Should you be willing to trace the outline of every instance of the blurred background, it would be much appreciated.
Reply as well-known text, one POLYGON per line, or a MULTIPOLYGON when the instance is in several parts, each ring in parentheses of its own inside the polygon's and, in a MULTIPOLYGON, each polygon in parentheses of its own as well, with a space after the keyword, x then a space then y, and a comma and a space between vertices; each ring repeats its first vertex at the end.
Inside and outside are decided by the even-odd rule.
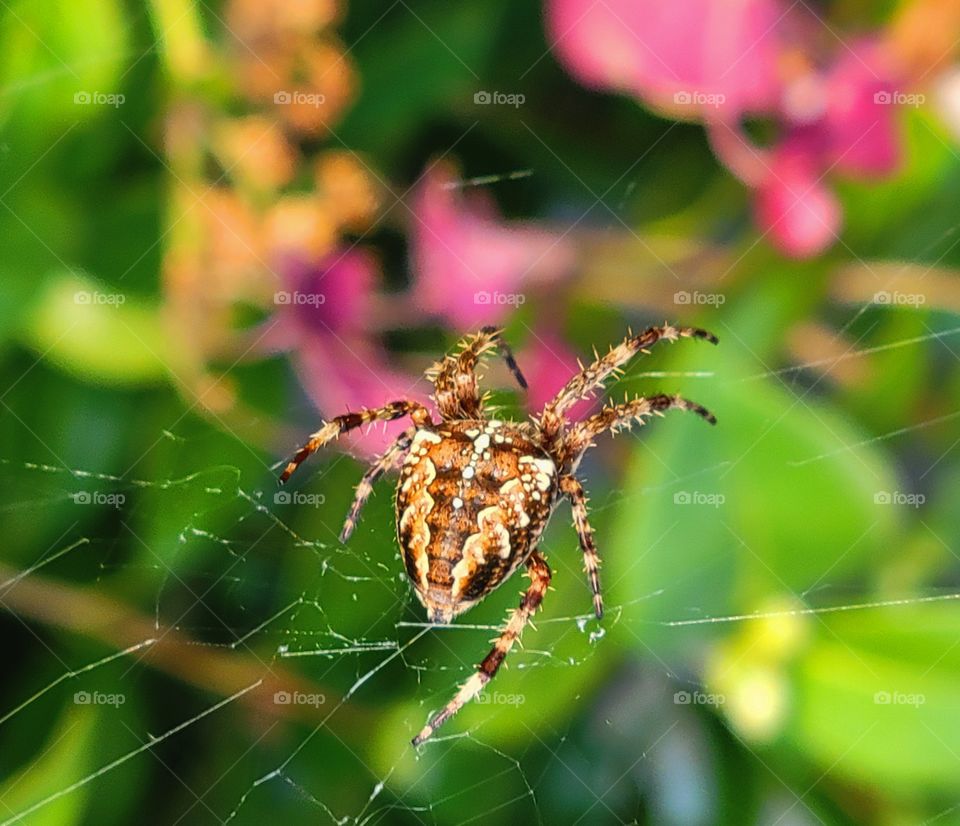
POLYGON ((960 7, 952 0, 789 2, 782 0, 439 2, 8 0, 0 11, 0 513, 0 824, 391 823, 960 824, 960 435, 960 7), (487 692, 418 752, 408 742, 479 662, 525 581, 519 576, 449 627, 430 629, 406 582, 395 541, 390 482, 382 481, 347 546, 336 538, 364 466, 398 430, 379 425, 311 459, 282 491, 276 473, 322 418, 404 397, 428 399, 422 371, 479 325, 502 325, 532 386, 522 397, 492 360, 485 376, 505 417, 536 411, 583 361, 635 330, 666 319, 715 331, 720 347, 685 341, 636 360, 611 394, 681 392, 717 413, 717 428, 680 413, 601 441, 582 467, 603 567, 607 617, 596 622, 568 507, 560 506, 542 544, 555 573, 542 611, 487 692))

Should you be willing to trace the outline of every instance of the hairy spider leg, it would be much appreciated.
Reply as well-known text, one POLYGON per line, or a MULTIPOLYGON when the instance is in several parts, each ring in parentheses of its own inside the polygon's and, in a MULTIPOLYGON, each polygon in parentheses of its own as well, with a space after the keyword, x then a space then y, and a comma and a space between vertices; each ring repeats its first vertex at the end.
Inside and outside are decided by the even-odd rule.
POLYGON ((512 612, 509 622, 496 640, 492 649, 473 674, 448 704, 428 722, 412 742, 416 747, 434 735, 437 729, 477 695, 494 676, 524 628, 541 604, 551 579, 551 571, 544 557, 535 550, 526 561, 527 571, 531 582, 521 600, 519 607, 512 612))
POLYGON ((562 492, 570 500, 574 524, 583 556, 585 571, 592 591, 594 611, 597 618, 602 619, 604 611, 599 572, 600 562, 592 530, 588 517, 587 498, 582 484, 573 475, 561 477, 559 485, 562 492))
POLYGON ((383 474, 395 468, 400 462, 411 445, 415 432, 415 428, 409 428, 400 435, 381 457, 371 464, 356 487, 354 500, 339 536, 340 543, 346 543, 354 530, 360 513, 373 491, 373 487, 383 474))
POLYGON ((597 359, 574 376, 552 401, 545 406, 540 417, 540 426, 547 443, 556 445, 560 440, 560 436, 566 424, 564 414, 575 402, 587 397, 595 390, 603 386, 604 382, 638 353, 643 352, 661 340, 674 341, 680 338, 700 338, 715 344, 719 341, 711 332, 698 328, 677 327, 666 324, 659 327, 651 327, 639 334, 628 336, 618 345, 611 348, 606 355, 597 359))
POLYGON ((497 349, 520 386, 526 390, 528 384, 517 364, 509 345, 502 338, 500 330, 494 327, 484 327, 478 333, 465 337, 458 343, 458 351, 446 356, 426 372, 427 378, 433 382, 435 388, 434 397, 443 420, 470 419, 481 418, 483 410, 483 396, 480 391, 477 370, 484 355, 493 349, 497 349))
POLYGON ((624 403, 606 406, 599 412, 583 421, 572 426, 566 436, 562 452, 562 463, 564 467, 576 467, 584 452, 592 446, 596 437, 607 431, 615 433, 634 424, 646 424, 647 420, 653 416, 662 416, 664 412, 674 409, 689 411, 701 417, 711 424, 716 424, 716 418, 711 412, 701 405, 676 395, 659 394, 651 397, 639 396, 624 403))
POLYGON ((387 421, 397 419, 409 414, 415 425, 419 427, 432 424, 429 412, 421 403, 410 400, 397 400, 379 408, 367 409, 338 416, 325 423, 318 431, 314 433, 287 466, 279 478, 280 484, 285 483, 302 462, 326 444, 338 438, 341 434, 375 421, 387 421))

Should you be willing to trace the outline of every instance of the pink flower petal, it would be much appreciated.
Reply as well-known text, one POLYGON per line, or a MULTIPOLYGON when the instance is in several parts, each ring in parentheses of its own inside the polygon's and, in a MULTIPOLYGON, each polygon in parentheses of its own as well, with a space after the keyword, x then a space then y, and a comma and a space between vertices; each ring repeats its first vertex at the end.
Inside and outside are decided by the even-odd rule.
POLYGON ((414 273, 413 302, 426 313, 446 319, 458 330, 467 331, 485 324, 499 323, 514 309, 528 300, 527 288, 534 284, 556 279, 573 266, 572 247, 558 235, 530 224, 508 224, 498 219, 492 204, 480 191, 463 192, 444 186, 455 177, 449 167, 439 165, 426 175, 415 196, 413 207, 416 219, 412 227, 411 256, 414 273))
POLYGON ((364 250, 343 248, 335 251, 318 263, 310 263, 306 259, 287 254, 277 267, 281 282, 273 297, 275 314, 249 334, 251 346, 256 352, 272 354, 296 349, 314 336, 333 333, 349 336, 360 335, 367 329, 377 277, 377 266, 373 256, 364 250))
POLYGON ((800 149, 787 148, 776 153, 771 161, 771 172, 756 193, 755 210, 758 225, 784 253, 792 257, 805 258, 820 254, 834 242, 842 222, 842 210, 838 200, 831 190, 818 180, 822 172, 810 155, 800 149))
POLYGON ((891 68, 880 48, 874 44, 862 42, 842 51, 829 74, 827 85, 827 107, 822 126, 827 144, 826 156, 841 171, 873 177, 891 174, 900 163, 900 150, 897 129, 896 80, 891 68))
MULTIPOLYGON (((427 384, 418 377, 391 368, 385 351, 368 341, 359 339, 349 341, 330 335, 320 335, 303 342, 294 357, 294 364, 303 388, 324 419, 365 407, 378 407, 393 400, 414 399, 429 405, 427 384)), ((378 423, 341 438, 341 449, 346 445, 352 453, 366 457, 382 452, 411 422, 406 418, 387 423, 378 423)))
MULTIPOLYGON (((364 250, 343 248, 335 251, 317 264, 290 257, 281 263, 282 288, 273 296, 277 311, 257 346, 261 352, 291 349, 293 364, 304 390, 316 408, 318 420, 367 407, 377 407, 394 400, 412 398, 427 403, 426 386, 418 386, 420 378, 392 368, 387 354, 368 330, 378 273, 375 258, 364 250)), ((341 447, 367 459, 380 452, 404 429, 410 425, 409 420, 399 420, 343 437, 341 447)))
MULTIPOLYGON (((529 343, 518 355, 518 361, 528 381, 528 409, 533 413, 538 413, 580 369, 576 355, 564 338, 551 327, 545 326, 534 331, 529 343)), ((596 400, 587 400, 576 403, 568 415, 573 421, 582 418, 596 405, 596 400)))
POLYGON ((778 0, 685 0, 676 3, 657 0, 552 0, 547 5, 548 38, 561 61, 582 83, 593 88, 616 89, 634 93, 652 105, 664 108, 681 117, 734 120, 742 112, 767 110, 775 103, 779 88, 776 60, 781 50, 781 25, 787 6, 778 0))
POLYGON ((275 300, 289 316, 289 322, 303 328, 305 332, 321 332, 334 331, 346 333, 363 329, 369 313, 372 295, 377 279, 377 265, 373 256, 365 250, 355 248, 336 250, 317 264, 289 258, 279 267, 286 287, 275 295, 275 300))

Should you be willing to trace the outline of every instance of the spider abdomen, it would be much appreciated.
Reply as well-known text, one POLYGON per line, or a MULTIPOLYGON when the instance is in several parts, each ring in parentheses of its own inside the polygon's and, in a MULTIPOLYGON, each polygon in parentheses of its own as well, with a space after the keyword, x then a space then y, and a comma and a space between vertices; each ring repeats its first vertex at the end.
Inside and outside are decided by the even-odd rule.
POLYGON ((557 492, 557 469, 552 459, 530 439, 521 425, 496 421, 466 420, 418 429, 402 468, 397 490, 396 510, 399 541, 407 573, 432 622, 448 622, 499 586, 531 554, 547 521, 557 492))

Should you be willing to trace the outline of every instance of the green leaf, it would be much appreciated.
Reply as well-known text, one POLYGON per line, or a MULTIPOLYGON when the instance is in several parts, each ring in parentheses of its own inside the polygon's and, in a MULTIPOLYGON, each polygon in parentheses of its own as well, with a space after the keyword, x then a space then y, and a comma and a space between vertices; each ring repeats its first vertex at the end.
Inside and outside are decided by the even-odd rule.
POLYGON ((116 111, 99 96, 123 94, 119 88, 121 68, 130 51, 127 27, 119 4, 110 0, 24 0, 6 8, 6 14, 0 21, 0 89, 0 124, 15 108, 18 123, 38 137, 49 131, 50 127, 93 117, 105 111, 116 111))
POLYGON ((158 311, 125 294, 77 273, 65 273, 52 277, 25 331, 26 342, 46 359, 90 381, 105 383, 138 383, 162 380, 167 377, 167 367, 176 361, 176 350, 162 327, 158 311))
MULTIPOLYGON (((5 781, 0 787, 3 817, 12 816, 22 813, 53 795, 62 792, 92 769, 90 758, 95 752, 94 745, 98 715, 95 709, 88 707, 73 707, 50 737, 49 747, 40 750, 41 756, 5 781)), ((87 799, 93 787, 85 786, 46 804, 23 820, 31 826, 65 826, 83 822, 87 799)))
MULTIPOLYGON (((831 773, 879 786, 911 797, 920 788, 957 793, 960 788, 960 717, 955 713, 960 704, 960 673, 955 662, 946 667, 938 666, 934 658, 924 659, 925 667, 919 668, 909 652, 911 646, 947 648, 943 639, 924 638, 923 630, 913 624, 909 641, 895 640, 882 654, 849 645, 846 641, 820 640, 800 663, 795 688, 795 709, 786 735, 805 752, 825 766, 832 766, 831 773)), ((873 625, 873 618, 860 618, 861 629, 877 634, 882 626, 873 625)), ((953 607, 953 627, 956 628, 956 611, 953 607)), ((901 623, 908 619, 900 614, 901 623)))
POLYGON ((936 603, 874 607, 813 616, 796 613, 797 604, 768 605, 764 618, 738 624, 736 633, 713 650, 706 671, 711 693, 720 698, 718 709, 746 742, 770 747, 770 760, 775 749, 785 759, 784 748, 803 754, 834 776, 882 788, 887 793, 913 800, 918 790, 960 792, 960 755, 956 745, 960 736, 960 652, 956 652, 957 603, 952 600, 936 603))
MULTIPOLYGON (((637 625, 644 620, 682 620, 746 609, 770 593, 799 592, 837 582, 883 557, 901 511, 896 505, 875 505, 876 494, 897 491, 896 483, 874 446, 847 449, 868 437, 799 386, 787 386, 774 377, 752 378, 766 372, 738 341, 727 341, 715 351, 684 349, 679 369, 716 371, 717 379, 697 384, 688 394, 714 411, 720 421, 712 430, 694 417, 677 413, 619 438, 625 448, 635 440, 617 522, 603 554, 612 604, 627 604, 657 593, 629 608, 624 623, 639 638, 657 632, 679 642, 679 630, 637 625)), ((693 626, 694 637, 701 639, 707 626, 693 626)))

